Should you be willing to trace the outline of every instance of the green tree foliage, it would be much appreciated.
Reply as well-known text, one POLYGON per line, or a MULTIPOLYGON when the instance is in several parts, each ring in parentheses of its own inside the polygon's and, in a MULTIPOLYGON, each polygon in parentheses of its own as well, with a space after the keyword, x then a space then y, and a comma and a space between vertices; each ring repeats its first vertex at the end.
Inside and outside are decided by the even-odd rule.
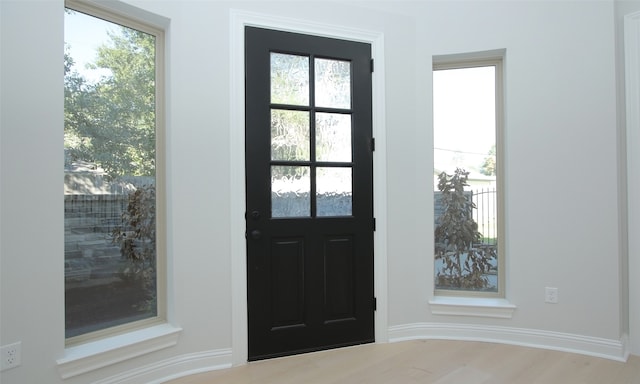
POLYGON ((444 212, 438 219, 435 231, 435 258, 442 261, 443 266, 437 273, 437 287, 444 289, 483 289, 488 287, 489 283, 486 275, 492 269, 491 260, 496 258, 495 246, 484 246, 480 245, 481 234, 478 230, 478 226, 473 217, 473 211, 476 207, 469 196, 465 193, 464 188, 468 185, 467 181, 469 173, 463 169, 457 168, 453 176, 443 172, 439 175, 438 188, 441 192, 441 203, 444 208, 444 212))
POLYGON ((111 76, 105 76, 94 84, 90 83, 76 71, 72 71, 73 60, 67 48, 65 52, 65 149, 70 161, 85 161, 97 164, 112 178, 123 175, 150 176, 155 174, 155 37, 139 31, 119 26, 118 32, 109 32, 110 41, 98 48, 96 60, 88 66, 94 69, 101 68, 109 70, 111 76))
POLYGON ((89 133, 91 129, 96 123, 92 111, 93 107, 99 105, 94 88, 76 71, 72 71, 74 61, 69 53, 68 46, 66 46, 64 57, 64 79, 65 113, 64 146, 70 161, 85 160, 89 161, 94 159, 93 153, 93 140, 89 133))
POLYGON ((480 172, 484 175, 489 176, 496 176, 496 148, 494 144, 489 151, 481 166, 480 172))

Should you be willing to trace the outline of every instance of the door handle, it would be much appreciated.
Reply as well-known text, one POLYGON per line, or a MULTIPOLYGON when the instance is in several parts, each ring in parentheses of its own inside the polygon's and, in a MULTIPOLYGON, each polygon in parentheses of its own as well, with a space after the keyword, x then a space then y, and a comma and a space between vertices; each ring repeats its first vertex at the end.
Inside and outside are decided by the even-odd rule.
POLYGON ((250 234, 252 239, 257 240, 261 239, 262 235, 261 231, 256 229, 254 230, 252 230, 250 234))

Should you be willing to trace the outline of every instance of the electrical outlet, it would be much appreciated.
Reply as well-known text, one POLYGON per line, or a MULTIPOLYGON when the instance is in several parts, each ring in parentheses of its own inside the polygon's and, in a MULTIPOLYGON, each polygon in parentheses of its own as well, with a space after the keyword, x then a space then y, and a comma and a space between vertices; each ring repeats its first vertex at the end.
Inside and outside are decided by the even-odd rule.
POLYGON ((7 370, 19 366, 21 363, 21 342, 11 344, 0 347, 0 357, 1 355, 0 364, 0 371, 7 370))
POLYGON ((545 302, 554 304, 558 303, 558 288, 552 287, 546 287, 545 290, 545 302))

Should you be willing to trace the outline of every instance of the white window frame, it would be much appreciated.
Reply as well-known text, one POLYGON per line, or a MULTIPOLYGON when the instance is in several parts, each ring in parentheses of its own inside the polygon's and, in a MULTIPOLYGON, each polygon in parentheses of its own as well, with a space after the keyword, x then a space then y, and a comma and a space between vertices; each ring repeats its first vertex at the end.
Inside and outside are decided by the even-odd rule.
MULTIPOLYGON (((156 87, 155 108, 156 130, 156 173, 155 177, 156 193, 156 263, 157 315, 153 317, 95 331, 65 339, 65 346, 69 348, 145 329, 155 327, 162 327, 167 318, 167 277, 166 216, 165 145, 165 69, 165 29, 140 19, 131 17, 126 9, 111 8, 86 1, 76 0, 66 0, 64 6, 70 9, 155 36, 155 69, 156 87)), ((163 328, 162 333, 172 333, 163 328)))
POLYGON ((495 66, 495 101, 496 157, 497 218, 498 250, 498 288, 496 292, 487 292, 467 290, 453 290, 435 289, 435 279, 433 283, 435 297, 430 302, 432 313, 447 315, 466 315, 496 317, 510 317, 514 307, 505 300, 505 206, 504 181, 505 177, 504 156, 504 63, 506 51, 503 49, 490 51, 436 56, 433 57, 433 71, 442 70, 495 66), (491 300, 485 301, 464 300, 468 298, 485 298, 491 300), (469 306, 476 309, 468 311, 469 306))

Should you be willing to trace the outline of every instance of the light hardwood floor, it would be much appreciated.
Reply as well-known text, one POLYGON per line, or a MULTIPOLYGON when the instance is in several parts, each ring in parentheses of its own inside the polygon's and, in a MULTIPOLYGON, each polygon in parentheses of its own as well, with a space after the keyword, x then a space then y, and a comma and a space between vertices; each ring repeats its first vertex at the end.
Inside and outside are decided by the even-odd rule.
POLYGON ((632 355, 626 363, 576 354, 491 343, 433 340, 418 340, 385 344, 371 344, 250 363, 242 366, 189 376, 169 382, 173 384, 208 384, 223 383, 262 384, 267 383, 290 384, 384 383, 397 384, 422 383, 445 384, 618 384, 640 384, 640 357, 632 355))

